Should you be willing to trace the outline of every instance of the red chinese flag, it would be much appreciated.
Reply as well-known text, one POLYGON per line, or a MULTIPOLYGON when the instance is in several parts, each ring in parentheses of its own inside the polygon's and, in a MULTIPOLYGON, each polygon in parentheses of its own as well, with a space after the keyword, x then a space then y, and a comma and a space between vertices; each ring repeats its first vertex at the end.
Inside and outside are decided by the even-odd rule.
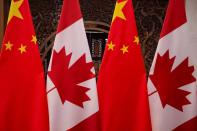
POLYGON ((28 0, 12 0, 11 3, 7 26, 3 43, 0 56, 0 99, 0 130, 3 131, 48 131, 48 117, 47 102, 45 88, 44 75, 36 38, 34 30, 31 16, 28 3, 28 0))
POLYGON ((147 90, 146 85, 146 75, 140 46, 139 41, 136 25, 134 13, 131 0, 118 0, 115 9, 110 31, 106 48, 98 79, 98 89, 100 109, 102 124, 102 131, 147 131, 151 130, 151 125, 150 123, 147 90))

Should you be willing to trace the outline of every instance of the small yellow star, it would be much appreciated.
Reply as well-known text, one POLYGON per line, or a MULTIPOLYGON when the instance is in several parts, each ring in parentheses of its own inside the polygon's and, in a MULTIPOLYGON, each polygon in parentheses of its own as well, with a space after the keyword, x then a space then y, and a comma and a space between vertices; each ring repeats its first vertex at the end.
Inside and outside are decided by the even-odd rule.
POLYGON ((120 3, 117 2, 115 7, 114 14, 112 19, 112 23, 114 21, 116 17, 118 17, 124 20, 126 20, 125 16, 122 10, 123 10, 123 9, 127 2, 127 0, 126 1, 118 2, 120 3))
POLYGON ((35 45, 37 43, 37 39, 36 36, 32 35, 32 38, 31 43, 32 41, 35 45))
POLYGON ((21 55, 22 54, 26 52, 26 47, 28 46, 26 46, 22 44, 21 44, 20 48, 17 49, 20 51, 21 55))
POLYGON ((14 45, 9 42, 11 41, 9 41, 5 44, 4 44, 6 48, 5 50, 7 50, 11 51, 13 46, 14 45))
POLYGON ((139 38, 140 37, 136 36, 135 35, 134 40, 133 42, 136 43, 137 46, 139 43, 139 38))
POLYGON ((20 19, 23 19, 23 17, 19 9, 21 6, 23 2, 23 0, 16 1, 12 0, 11 2, 9 15, 8 18, 8 24, 10 21, 14 16, 20 19))
POLYGON ((122 45, 124 46, 120 49, 123 53, 123 54, 128 53, 128 50, 129 46, 122 45))
POLYGON ((112 42, 111 40, 110 44, 107 44, 108 48, 108 50, 109 50, 113 51, 115 46, 112 42))

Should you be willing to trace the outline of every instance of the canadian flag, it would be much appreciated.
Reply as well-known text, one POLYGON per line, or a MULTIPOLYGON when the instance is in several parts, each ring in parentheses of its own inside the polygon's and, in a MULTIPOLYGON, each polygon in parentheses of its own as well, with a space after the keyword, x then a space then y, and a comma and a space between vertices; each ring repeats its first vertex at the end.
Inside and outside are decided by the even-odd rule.
POLYGON ((197 5, 197 0, 170 0, 168 8, 161 35, 155 57, 151 68, 148 82, 149 100, 150 106, 152 127, 153 131, 169 131, 173 130, 178 131, 197 131, 197 66, 197 5))
POLYGON ((50 127, 50 131, 96 131, 100 129, 97 122, 97 113, 99 109, 97 95, 97 91, 93 65, 90 53, 85 31, 83 21, 81 14, 78 0, 64 0, 59 24, 55 40, 51 58, 48 70, 47 83, 47 90, 49 111, 50 127))

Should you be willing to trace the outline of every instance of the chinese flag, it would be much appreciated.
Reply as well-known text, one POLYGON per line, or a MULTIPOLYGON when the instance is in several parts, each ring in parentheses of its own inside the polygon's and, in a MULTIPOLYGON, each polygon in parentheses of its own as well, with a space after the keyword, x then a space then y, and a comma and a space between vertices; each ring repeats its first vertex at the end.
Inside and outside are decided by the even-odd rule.
POLYGON ((50 127, 50 131, 100 131, 98 123, 98 110, 99 112, 97 93, 96 83, 93 65, 88 44, 84 27, 83 19, 82 17, 78 0, 64 0, 60 19, 55 40, 51 58, 48 70, 47 85, 47 91, 49 110, 50 127))
POLYGON ((108 40, 106 47, 102 64, 100 70, 98 80, 98 89, 100 110, 102 125, 102 131, 147 131, 151 130, 149 114, 148 100, 146 84, 146 74, 140 46, 138 34, 137 32, 135 18, 131 0, 118 0, 116 4, 109 35, 108 40))
POLYGON ((196 27, 197 19, 197 0, 169 0, 169 3, 163 27, 158 45, 153 63, 150 72, 148 83, 149 99, 151 115, 152 127, 153 131, 197 131, 197 70, 197 26, 196 27))
POLYGON ((0 130, 3 131, 48 131, 48 115, 47 102, 45 88, 44 75, 41 61, 36 38, 34 30, 31 16, 28 3, 28 0, 12 0, 11 3, 7 26, 0 55, 0 118, 0 130))

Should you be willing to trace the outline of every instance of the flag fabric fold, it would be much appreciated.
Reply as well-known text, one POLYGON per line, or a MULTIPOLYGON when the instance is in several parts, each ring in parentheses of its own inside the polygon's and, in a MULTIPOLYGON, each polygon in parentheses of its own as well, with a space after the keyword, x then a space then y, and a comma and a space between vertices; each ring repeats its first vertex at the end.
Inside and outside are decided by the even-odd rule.
POLYGON ((147 131, 151 130, 148 102, 148 98, 146 84, 146 74, 140 46, 139 39, 136 26, 135 18, 131 0, 117 0, 116 4, 107 43, 103 59, 99 73, 98 80, 98 87, 99 101, 101 120, 102 131, 147 131))
POLYGON ((99 110, 96 85, 95 74, 88 44, 84 27, 83 19, 81 13, 78 0, 64 0, 62 10, 58 27, 51 58, 48 70, 47 83, 47 90, 49 110, 50 131, 99 131, 98 118, 98 112, 99 110))
POLYGON ((180 131, 196 131, 197 129, 197 81, 196 83, 197 75, 197 52, 196 54, 197 46, 197 27, 196 29, 197 17, 196 13, 197 11, 197 0, 169 0, 169 3, 160 38, 158 45, 153 63, 150 71, 148 83, 149 102, 150 106, 152 127, 153 131, 173 131, 171 130, 180 131))
POLYGON ((33 25, 32 20, 31 14, 29 9, 28 0, 12 0, 11 2, 7 25, 3 42, 0 54, 0 98, 1 96, 0 104, 0 130, 3 131, 49 131, 48 114, 47 99, 45 87, 44 74, 41 61, 36 38, 33 25))

